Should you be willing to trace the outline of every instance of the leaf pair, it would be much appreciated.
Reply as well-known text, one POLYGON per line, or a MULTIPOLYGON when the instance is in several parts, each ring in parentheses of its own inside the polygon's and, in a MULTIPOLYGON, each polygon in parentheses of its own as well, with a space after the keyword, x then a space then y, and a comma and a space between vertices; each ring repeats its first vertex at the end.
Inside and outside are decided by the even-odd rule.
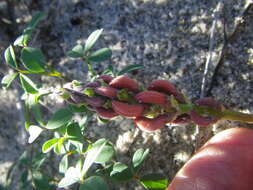
POLYGON ((86 41, 85 46, 84 46, 80 44, 76 45, 72 50, 67 53, 68 56, 74 58, 87 58, 88 61, 97 62, 105 61, 106 60, 110 58, 112 54, 112 51, 108 48, 103 48, 96 51, 95 52, 88 55, 88 53, 93 47, 98 39, 101 35, 103 31, 103 29, 102 29, 92 32, 86 41))

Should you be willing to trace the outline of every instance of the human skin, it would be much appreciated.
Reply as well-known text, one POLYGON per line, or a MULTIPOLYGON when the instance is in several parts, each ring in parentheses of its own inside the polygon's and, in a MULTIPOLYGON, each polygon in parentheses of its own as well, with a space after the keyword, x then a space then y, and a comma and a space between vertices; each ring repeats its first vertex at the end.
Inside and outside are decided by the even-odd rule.
POLYGON ((189 160, 177 174, 170 185, 168 186, 167 190, 253 190, 253 130, 242 128, 232 128, 219 133, 212 138, 189 160))

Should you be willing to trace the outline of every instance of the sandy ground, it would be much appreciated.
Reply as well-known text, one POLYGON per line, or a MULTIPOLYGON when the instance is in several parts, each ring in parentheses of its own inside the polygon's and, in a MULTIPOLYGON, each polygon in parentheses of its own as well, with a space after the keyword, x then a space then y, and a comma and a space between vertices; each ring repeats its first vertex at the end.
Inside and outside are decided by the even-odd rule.
MULTIPOLYGON (((208 71, 206 88, 211 90, 205 94, 223 102, 227 106, 237 110, 248 112, 253 112, 253 65, 252 61, 253 53, 253 10, 252 6, 248 9, 249 0, 227 0, 215 14, 219 1, 215 0, 204 1, 194 0, 103 0, 82 1, 74 0, 44 0, 40 1, 32 0, 25 0, 16 2, 14 17, 17 23, 14 28, 9 25, 1 23, 0 36, 0 54, 23 28, 31 15, 40 10, 48 11, 48 17, 41 24, 36 32, 36 40, 32 46, 40 47, 50 63, 70 78, 85 81, 87 70, 85 64, 80 61, 67 58, 66 52, 77 43, 84 43, 89 33, 100 28, 104 29, 103 37, 95 47, 108 47, 113 50, 112 63, 117 70, 129 64, 144 64, 144 69, 131 75, 145 85, 153 79, 166 79, 170 80, 193 101, 200 97, 202 80, 206 61, 209 51, 211 27, 216 14, 217 23, 212 41, 214 47, 213 52, 212 62, 208 71), (228 39, 224 41, 224 23, 228 39), (222 58, 218 55, 223 51, 222 58), (219 64, 217 71, 214 70, 219 64)), ((195 132, 195 126, 190 125, 175 127, 170 126, 151 134, 141 132, 136 129, 131 121, 120 118, 107 124, 99 124, 94 119, 89 126, 89 137, 105 137, 114 142, 118 151, 117 156, 120 161, 129 162, 132 154, 138 147, 150 148, 151 154, 144 167, 142 172, 160 172, 171 180, 179 169, 203 142, 197 143, 198 137, 195 132)), ((23 117, 20 98, 20 89, 15 84, 9 91, 0 90, 0 184, 4 184, 7 171, 11 164, 18 158, 21 153, 32 145, 27 145, 27 135, 23 129, 23 117)), ((253 125, 230 122, 222 122, 210 129, 204 141, 219 131, 237 125, 250 128, 253 125)), ((129 189, 144 189, 136 183, 125 183, 123 184, 116 184, 110 188, 122 190, 129 189)), ((60 82, 43 76, 42 81, 48 86, 56 86, 60 82)), ((0 15, 4 17, 9 18, 4 1, 0 1, 0 15)), ((106 67, 107 63, 93 65, 99 73, 106 67)), ((0 77, 9 70, 1 63, 0 68, 0 77)), ((56 109, 60 104, 50 103, 51 109, 56 109)), ((47 137, 39 139, 37 143, 42 143, 47 137)), ((14 190, 20 188, 16 185, 11 187, 14 190)), ((20 176, 18 169, 15 175, 20 176)), ((4 62, 2 56, 0 61, 4 62)))

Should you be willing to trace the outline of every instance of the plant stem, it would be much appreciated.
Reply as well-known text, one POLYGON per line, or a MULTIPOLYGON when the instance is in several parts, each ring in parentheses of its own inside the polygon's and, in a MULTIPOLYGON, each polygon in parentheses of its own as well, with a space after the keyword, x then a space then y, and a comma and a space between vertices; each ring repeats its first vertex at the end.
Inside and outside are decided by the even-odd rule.
POLYGON ((201 106, 190 104, 179 104, 179 107, 181 111, 181 113, 188 113, 193 110, 200 114, 201 115, 207 115, 219 118, 223 120, 241 121, 242 122, 253 123, 253 114, 249 114, 231 110, 226 109, 222 111, 219 111, 206 106, 201 106))
POLYGON ((65 80, 66 81, 71 81, 71 80, 60 73, 58 72, 40 72, 40 73, 24 70, 17 70, 18 73, 27 74, 38 74, 48 76, 61 78, 65 80))
POLYGON ((243 113, 231 110, 226 110, 222 112, 223 114, 223 115, 222 119, 227 120, 242 121, 242 122, 253 123, 253 114, 251 114, 243 113))
POLYGON ((92 77, 96 76, 96 73, 93 71, 91 62, 87 60, 86 60, 88 68, 88 71, 91 76, 92 77))

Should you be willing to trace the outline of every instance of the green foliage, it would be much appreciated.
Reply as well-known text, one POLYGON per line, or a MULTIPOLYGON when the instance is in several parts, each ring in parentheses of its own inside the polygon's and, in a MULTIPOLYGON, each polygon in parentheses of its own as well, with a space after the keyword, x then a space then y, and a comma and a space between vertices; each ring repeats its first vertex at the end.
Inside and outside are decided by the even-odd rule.
POLYGON ((10 73, 12 74, 5 75, 2 80, 1 83, 4 89, 8 89, 9 87, 13 81, 18 75, 18 73, 10 73))
POLYGON ((131 64, 133 65, 129 65, 127 66, 117 73, 117 75, 122 75, 135 70, 138 70, 144 67, 143 66, 142 64, 131 64))
POLYGON ((28 130, 29 136, 28 143, 32 143, 36 140, 37 136, 38 138, 39 136, 43 130, 43 129, 35 125, 30 125, 32 126, 29 126, 28 130))
POLYGON ((33 16, 33 17, 27 28, 24 29, 22 35, 21 35, 14 41, 14 45, 17 46, 19 46, 24 47, 28 45, 28 41, 29 41, 33 32, 38 24, 46 15, 46 13, 44 12, 40 12, 33 16))
POLYGON ((97 30, 91 33, 86 41, 85 46, 85 52, 88 52, 94 45, 102 33, 103 31, 103 29, 99 29, 101 30, 97 30))
POLYGON ((138 149, 134 154, 132 160, 133 168, 136 173, 140 167, 147 157, 149 153, 149 149, 143 150, 145 149, 140 148, 142 149, 138 149))
POLYGON ((80 181, 80 173, 78 169, 74 167, 70 167, 70 169, 69 167, 65 174, 65 177, 59 182, 58 187, 61 188, 69 186, 79 181, 80 181))
POLYGON ((52 139, 51 139, 45 142, 42 147, 42 152, 45 153, 49 152, 51 150, 55 147, 58 142, 59 138, 54 138, 52 139))
POLYGON ((147 174, 145 175, 140 178, 140 182, 145 188, 155 190, 164 190, 168 185, 168 181, 163 175, 159 174, 147 174))
POLYGON ((87 152, 87 156, 86 156, 82 170, 82 176, 84 176, 87 172, 91 166, 96 160, 100 154, 103 150, 103 149, 106 145, 108 141, 109 140, 104 139, 103 142, 102 142, 97 146, 93 147, 87 152))
POLYGON ((93 53, 88 57, 89 60, 95 62, 101 62, 111 58, 112 52, 109 48, 104 48, 100 49, 93 53))
POLYGON ((26 47, 22 49, 21 54, 21 60, 26 69, 28 69, 30 71, 38 73, 40 72, 44 72, 45 70, 44 71, 45 58, 43 54, 40 49, 36 48, 28 47, 26 47))
POLYGON ((66 124, 71 121, 71 120, 73 116, 73 114, 69 108, 63 108, 58 110, 57 110, 49 120, 46 126, 44 126, 48 129, 56 129, 66 124))
MULTIPOLYGON (((108 142, 107 142, 101 151, 98 155, 94 162, 97 163, 103 164, 104 163, 109 162, 112 158, 115 152, 114 153, 114 149, 112 145, 108 142)), ((106 139, 99 139, 99 140, 95 142, 92 146, 92 147, 91 151, 93 149, 97 149, 102 146, 103 143, 107 141, 106 139)))
MULTIPOLYGON (((14 49, 11 45, 6 49, 4 55, 7 65, 14 70, 13 73, 6 75, 2 80, 2 86, 7 89, 19 74, 21 86, 25 92, 22 98, 25 102, 25 126, 29 135, 28 143, 32 143, 39 137, 42 132, 47 130, 54 133, 54 137, 46 141, 42 146, 42 153, 29 155, 26 150, 19 159, 19 164, 15 163, 8 175, 9 179, 14 168, 20 165, 25 166, 20 176, 21 189, 27 189, 32 188, 40 190, 52 190, 57 188, 51 183, 60 180, 46 175, 41 168, 47 157, 46 153, 52 150, 58 155, 63 155, 59 164, 59 173, 65 174, 58 184, 58 188, 64 188, 76 183, 80 183, 79 190, 108 190, 109 186, 104 179, 116 182, 122 182, 132 180, 138 180, 146 188, 160 189, 165 187, 167 181, 163 178, 157 178, 157 176, 145 175, 140 178, 138 173, 140 168, 149 154, 149 149, 139 149, 134 153, 131 164, 127 165, 123 163, 113 160, 115 154, 114 145, 107 139, 102 138, 95 141, 88 139, 86 130, 94 112, 86 105, 72 105, 56 110, 45 125, 44 120, 44 111, 41 106, 46 107, 43 102, 47 95, 57 93, 62 90, 57 89, 57 92, 49 90, 44 91, 44 88, 34 82, 34 75, 42 75, 58 77, 65 80, 69 79, 64 76, 46 63, 46 59, 40 49, 28 46, 28 44, 36 27, 42 19, 46 17, 46 12, 38 12, 32 19, 27 28, 24 29, 22 34, 14 42, 15 49, 17 54, 15 54, 14 49), (26 68, 22 71, 19 67, 26 68), (77 119, 79 115, 81 119, 77 119), (16 58, 17 55, 21 56, 16 58)), ((101 62, 110 59, 112 55, 112 51, 108 48, 102 48, 93 52, 91 51, 104 30, 102 28, 91 33, 87 39, 85 45, 78 44, 69 51, 67 55, 72 58, 80 58, 88 67, 89 80, 93 81, 99 76, 96 72, 92 70, 93 62, 101 62)), ((121 75, 136 70, 140 69, 144 66, 140 64, 129 65, 118 72, 115 72, 112 64, 109 64, 107 69, 102 73, 113 76, 121 75)), ((83 93, 91 97, 95 97, 94 88, 87 88, 83 93)), ((107 123, 108 120, 97 117, 100 122, 107 123)), ((71 94, 64 98, 71 98, 71 94)))
POLYGON ((15 55, 14 50, 11 44, 5 51, 4 55, 6 63, 10 66, 14 68, 17 68, 17 64, 15 55))
POLYGON ((67 54, 69 57, 74 58, 80 58, 84 56, 84 47, 81 45, 80 44, 76 45, 76 46, 71 49, 73 50, 70 50, 67 54))
POLYGON ((21 74, 19 74, 22 87, 23 88, 25 92, 32 94, 37 94, 38 92, 38 90, 35 84, 31 79, 24 75, 20 73, 21 74))
POLYGON ((113 165, 113 169, 111 173, 110 172, 110 176, 112 180, 121 182, 122 181, 127 181, 133 178, 134 175, 132 170, 126 165, 122 163, 118 162, 117 162, 113 165))
POLYGON ((79 190, 109 190, 108 186, 102 177, 98 176, 92 176, 90 177, 86 179, 85 179, 84 183, 80 185, 79 190))
POLYGON ((40 172, 37 171, 33 173, 33 183, 36 189, 37 190, 55 190, 55 186, 50 184, 50 179, 45 175, 40 172))
POLYGON ((63 156, 59 164, 59 172, 64 174, 64 172, 65 174, 67 170, 69 165, 69 160, 68 162, 69 158, 68 159, 69 156, 67 154, 63 156))

